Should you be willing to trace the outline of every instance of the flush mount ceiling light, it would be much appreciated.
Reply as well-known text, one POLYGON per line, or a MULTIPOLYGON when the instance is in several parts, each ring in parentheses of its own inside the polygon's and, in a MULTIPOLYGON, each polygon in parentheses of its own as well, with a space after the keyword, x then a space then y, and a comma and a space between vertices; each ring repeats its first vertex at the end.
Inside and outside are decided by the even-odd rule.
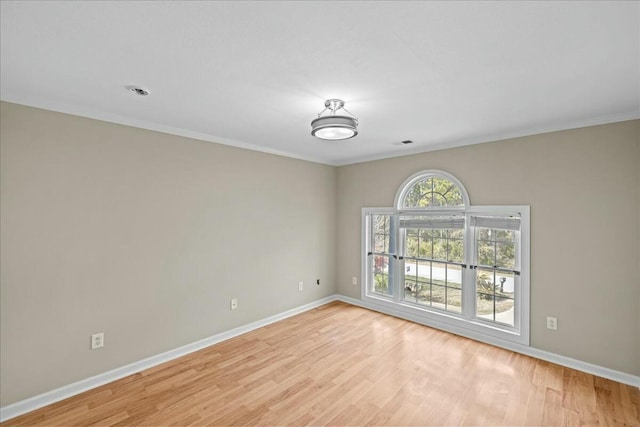
POLYGON ((344 108, 344 101, 339 99, 330 99, 325 102, 325 109, 318 114, 318 118, 314 119, 311 123, 312 130, 311 134, 318 138, 326 140, 343 140, 351 138, 358 134, 357 128, 358 124, 358 119, 350 112, 344 108), (348 115, 339 115, 335 113, 339 110, 343 110, 348 115), (328 111, 327 115, 322 114, 328 111))

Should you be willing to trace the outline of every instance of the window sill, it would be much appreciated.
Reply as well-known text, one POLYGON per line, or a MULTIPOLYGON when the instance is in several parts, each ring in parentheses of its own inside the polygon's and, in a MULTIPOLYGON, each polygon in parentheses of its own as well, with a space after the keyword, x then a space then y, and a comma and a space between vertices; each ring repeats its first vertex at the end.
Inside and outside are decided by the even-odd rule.
POLYGON ((382 296, 372 295, 365 295, 361 298, 375 310, 431 327, 492 344, 513 343, 529 346, 529 337, 514 329, 508 327, 502 328, 498 325, 491 324, 478 319, 469 319, 458 314, 425 307, 420 307, 410 303, 400 302, 382 296))

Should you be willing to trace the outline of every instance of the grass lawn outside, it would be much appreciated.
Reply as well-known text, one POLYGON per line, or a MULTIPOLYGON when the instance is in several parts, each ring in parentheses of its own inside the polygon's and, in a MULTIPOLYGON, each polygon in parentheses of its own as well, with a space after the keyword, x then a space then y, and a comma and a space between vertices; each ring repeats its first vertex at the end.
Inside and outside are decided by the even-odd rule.
MULTIPOLYGON (((408 302, 412 302, 424 305, 431 306, 453 312, 461 312, 461 308, 462 292, 460 283, 447 283, 443 281, 433 279, 429 284, 429 278, 418 276, 418 281, 405 280, 405 289, 404 300, 408 302)), ((494 314, 494 308, 496 314, 508 311, 514 307, 513 292, 501 292, 496 288, 495 293, 489 293, 487 288, 484 286, 483 291, 476 294, 476 310, 478 315, 494 314)), ((377 278, 376 282, 375 291, 382 294, 388 294, 387 276, 383 274, 376 274, 377 278)))

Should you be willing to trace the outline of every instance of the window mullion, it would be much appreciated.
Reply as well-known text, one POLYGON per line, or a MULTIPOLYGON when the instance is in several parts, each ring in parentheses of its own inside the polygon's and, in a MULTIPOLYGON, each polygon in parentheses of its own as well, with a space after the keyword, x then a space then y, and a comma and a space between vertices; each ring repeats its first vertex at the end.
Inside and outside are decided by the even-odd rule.
POLYGON ((466 226, 463 244, 464 258, 466 266, 464 273, 462 296, 463 304, 463 316, 468 319, 475 317, 475 271, 472 267, 475 263, 475 228, 472 224, 470 215, 466 214, 465 217, 465 222, 466 226))
POLYGON ((389 263, 390 267, 393 266, 392 271, 389 271, 389 280, 393 283, 392 296, 395 301, 400 301, 403 290, 404 274, 401 270, 400 253, 399 248, 403 239, 400 233, 398 214, 397 213, 390 216, 389 251, 393 256, 389 263))
MULTIPOLYGON (((522 308, 521 285, 521 274, 514 274, 514 288, 513 292, 514 300, 514 326, 517 330, 521 330, 521 314, 522 308)), ((515 235, 515 246, 516 262, 514 266, 514 269, 522 273, 521 256, 521 232, 517 232, 515 235)))

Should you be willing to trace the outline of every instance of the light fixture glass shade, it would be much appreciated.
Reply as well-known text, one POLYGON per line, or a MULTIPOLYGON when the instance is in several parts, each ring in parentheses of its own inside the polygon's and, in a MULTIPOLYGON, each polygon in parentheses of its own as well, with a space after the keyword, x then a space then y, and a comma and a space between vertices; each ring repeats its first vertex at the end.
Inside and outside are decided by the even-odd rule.
POLYGON ((311 123, 312 130, 311 135, 326 140, 343 140, 351 138, 358 134, 357 128, 358 124, 358 119, 350 112, 344 108, 344 101, 337 99, 330 99, 325 102, 325 109, 318 114, 318 118, 314 119, 311 123), (338 109, 351 116, 341 115, 336 115, 338 109), (327 115, 322 114, 329 111, 327 115))
POLYGON ((342 140, 351 138, 357 135, 357 122, 354 118, 345 116, 336 116, 334 115, 317 118, 311 122, 312 131, 311 134, 316 137, 327 140, 342 140))

